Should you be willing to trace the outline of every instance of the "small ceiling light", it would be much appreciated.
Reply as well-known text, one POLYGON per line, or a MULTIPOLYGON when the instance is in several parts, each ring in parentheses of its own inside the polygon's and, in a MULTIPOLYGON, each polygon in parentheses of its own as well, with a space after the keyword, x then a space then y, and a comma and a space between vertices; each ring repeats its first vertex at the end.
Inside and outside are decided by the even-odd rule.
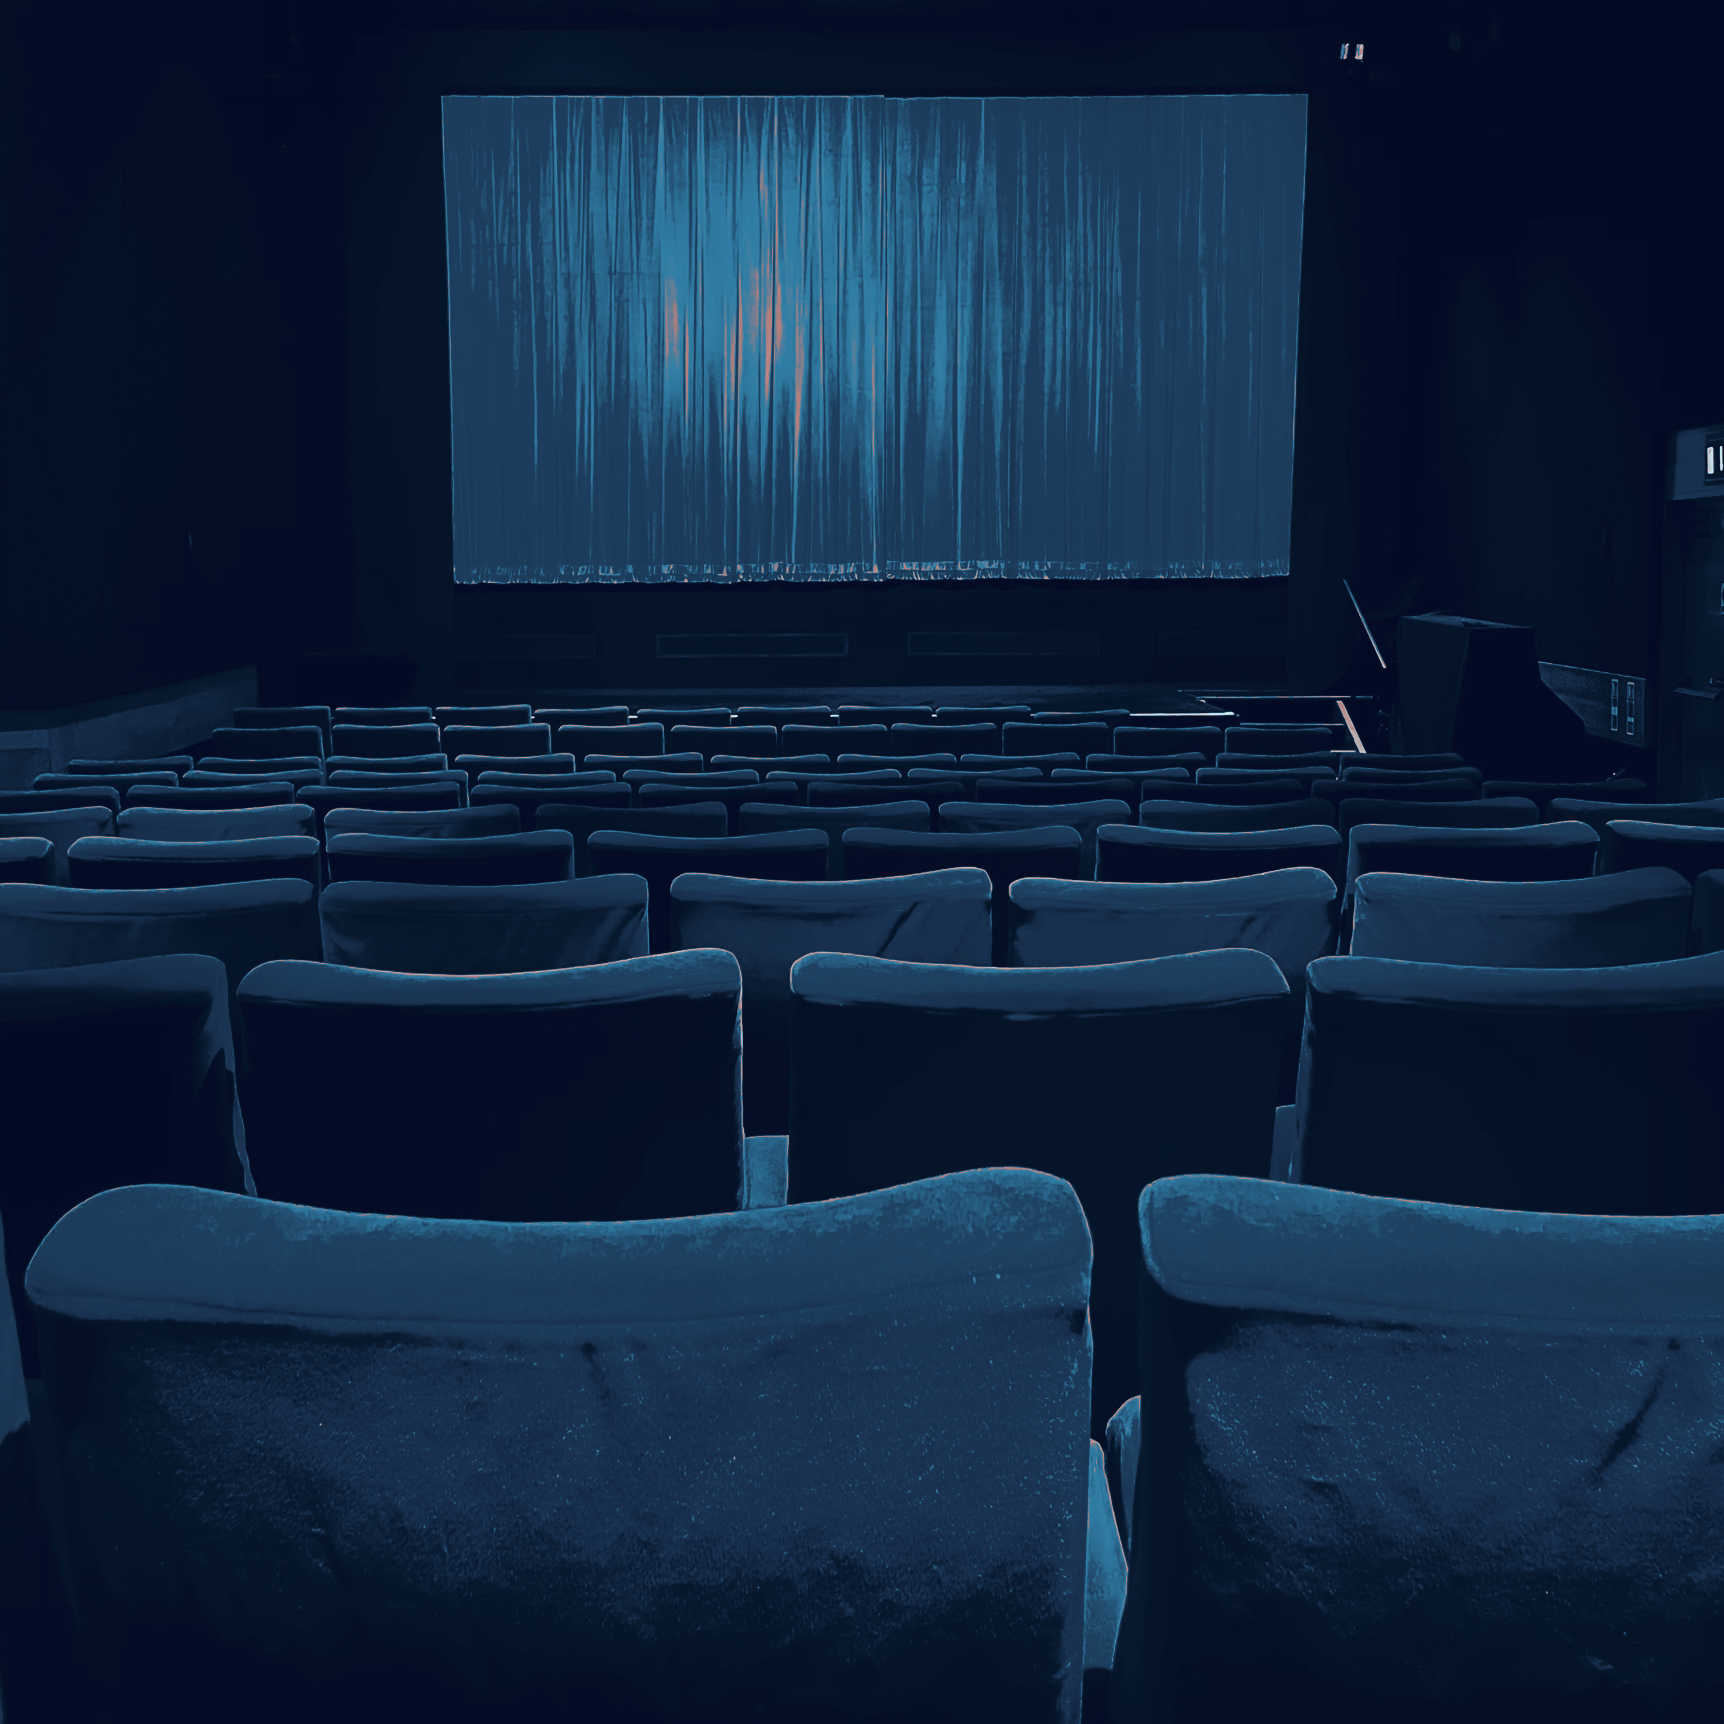
POLYGON ((1353 57, 1355 61, 1362 60, 1364 51, 1364 46, 1362 42, 1355 44, 1353 57))
POLYGON ((1351 43, 1343 42, 1340 53, 1340 57, 1343 61, 1349 58, 1351 43))

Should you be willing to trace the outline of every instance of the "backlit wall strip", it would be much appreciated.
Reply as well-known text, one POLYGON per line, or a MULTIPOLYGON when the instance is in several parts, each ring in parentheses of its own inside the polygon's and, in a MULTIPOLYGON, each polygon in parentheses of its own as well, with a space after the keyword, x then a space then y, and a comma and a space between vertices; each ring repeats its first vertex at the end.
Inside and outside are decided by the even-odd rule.
POLYGON ((444 103, 456 579, 468 582, 1274 575, 1287 571, 1306 122, 1303 96, 1209 97, 446 97, 444 103))

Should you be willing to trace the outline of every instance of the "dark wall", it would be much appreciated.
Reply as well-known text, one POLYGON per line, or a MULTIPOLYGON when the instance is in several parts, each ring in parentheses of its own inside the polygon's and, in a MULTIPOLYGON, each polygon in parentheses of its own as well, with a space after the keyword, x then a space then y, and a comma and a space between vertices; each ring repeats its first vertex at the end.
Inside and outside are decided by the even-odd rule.
POLYGON ((330 610, 346 626, 338 523, 342 298, 333 133, 317 88, 316 57, 287 8, 112 13, 32 4, 11 12, 4 89, 6 239, 5 628, 0 630, 0 709, 70 705, 293 651, 318 635, 330 610))
POLYGON ((1396 462, 1406 354, 1398 296, 1358 285, 1371 264, 1358 210, 1394 207, 1393 183, 1361 129, 1362 98, 1338 87, 1326 33, 1320 58, 1308 34, 1267 31, 1122 37, 1090 27, 1049 34, 1044 11, 1042 34, 922 31, 902 19, 887 29, 379 32, 355 40, 347 65, 350 345, 349 453, 360 636, 368 646, 412 649, 441 684, 473 677, 619 686, 736 683, 1185 680, 1323 684, 1345 669, 1353 626, 1339 584, 1400 540, 1398 483, 1379 484, 1378 467, 1396 462), (653 589, 455 589, 451 577, 447 355, 438 96, 448 91, 697 91, 1312 90, 1291 579, 1264 583, 1177 582, 653 589), (848 661, 666 659, 657 654, 662 633, 845 632, 852 642, 848 661), (923 659, 906 652, 910 632, 1009 632, 1072 649, 1028 658, 923 659), (593 658, 556 669, 539 645, 561 636, 592 647, 593 658))
POLYGON ((1713 259, 1719 249, 1700 172, 1703 122, 1716 112, 1715 59, 1691 22, 1553 36, 1502 7, 1493 32, 1487 13, 1438 49, 1436 69, 1404 110, 1409 204, 1423 216, 1414 226, 1413 429, 1406 565, 1420 600, 1536 628, 1540 657, 1632 674, 1653 674, 1658 632, 1661 490, 1669 432, 1724 410, 1713 259))

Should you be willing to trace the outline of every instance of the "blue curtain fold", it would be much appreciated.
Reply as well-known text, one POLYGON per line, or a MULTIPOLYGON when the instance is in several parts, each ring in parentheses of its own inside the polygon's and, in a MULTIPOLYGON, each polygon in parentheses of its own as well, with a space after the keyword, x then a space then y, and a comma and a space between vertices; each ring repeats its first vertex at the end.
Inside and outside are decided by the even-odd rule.
POLYGON ((1278 575, 1287 572, 1306 123, 1304 96, 955 98, 450 96, 443 103, 453 447, 454 577, 463 582, 1278 575))

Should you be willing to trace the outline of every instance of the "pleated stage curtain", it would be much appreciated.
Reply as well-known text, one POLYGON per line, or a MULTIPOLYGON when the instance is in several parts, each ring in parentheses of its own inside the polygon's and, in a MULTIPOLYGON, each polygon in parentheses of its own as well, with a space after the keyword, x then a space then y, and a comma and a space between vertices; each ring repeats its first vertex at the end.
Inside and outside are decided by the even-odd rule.
POLYGON ((1306 123, 1304 96, 1208 97, 446 97, 443 105, 453 423, 454 573, 459 581, 697 580, 1276 575, 1287 568, 1306 123))

